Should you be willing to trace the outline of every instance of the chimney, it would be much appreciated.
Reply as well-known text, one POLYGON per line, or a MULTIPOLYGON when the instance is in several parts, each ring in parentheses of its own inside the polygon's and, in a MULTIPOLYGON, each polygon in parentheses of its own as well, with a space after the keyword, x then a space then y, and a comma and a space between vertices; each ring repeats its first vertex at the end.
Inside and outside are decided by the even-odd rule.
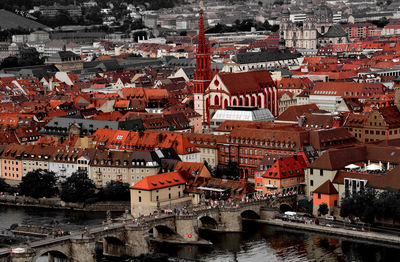
POLYGON ((338 116, 333 117, 332 123, 333 127, 341 127, 343 124, 342 117, 338 115, 338 116))

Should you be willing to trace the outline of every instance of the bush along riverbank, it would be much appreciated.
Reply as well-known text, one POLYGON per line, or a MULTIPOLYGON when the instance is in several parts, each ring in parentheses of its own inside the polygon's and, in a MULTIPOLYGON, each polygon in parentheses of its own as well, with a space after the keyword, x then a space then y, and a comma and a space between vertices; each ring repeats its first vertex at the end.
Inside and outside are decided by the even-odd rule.
POLYGON ((86 202, 79 202, 75 203, 71 202, 65 202, 58 198, 39 198, 39 199, 22 196, 14 195, 8 195, 4 194, 0 196, 0 205, 6 206, 27 207, 31 207, 53 209, 78 210, 76 211, 100 211, 98 212, 115 211, 123 212, 126 210, 130 210, 130 201, 112 201, 86 202))

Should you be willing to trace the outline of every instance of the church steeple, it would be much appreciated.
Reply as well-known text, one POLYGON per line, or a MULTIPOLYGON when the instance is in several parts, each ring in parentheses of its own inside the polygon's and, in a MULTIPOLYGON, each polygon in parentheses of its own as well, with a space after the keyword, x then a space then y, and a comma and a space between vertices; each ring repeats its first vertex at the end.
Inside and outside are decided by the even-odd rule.
POLYGON ((211 66, 210 47, 208 42, 205 36, 204 24, 203 15, 203 10, 201 5, 200 13, 199 32, 198 37, 198 41, 196 53, 196 70, 194 78, 194 93, 200 93, 204 94, 204 93, 210 82, 212 77, 211 66))

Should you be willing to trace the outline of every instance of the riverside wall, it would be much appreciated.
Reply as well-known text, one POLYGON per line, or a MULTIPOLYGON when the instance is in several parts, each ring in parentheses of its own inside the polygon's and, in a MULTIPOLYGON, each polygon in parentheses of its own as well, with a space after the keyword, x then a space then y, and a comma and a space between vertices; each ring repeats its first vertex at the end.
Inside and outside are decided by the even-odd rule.
POLYGON ((284 228, 288 228, 308 231, 327 234, 364 240, 375 242, 380 242, 389 244, 393 244, 397 245, 400 244, 400 237, 398 236, 374 232, 360 231, 345 229, 341 228, 324 226, 320 225, 310 224, 297 223, 293 222, 278 220, 257 220, 258 223, 266 224, 271 225, 278 226, 284 228))
POLYGON ((47 199, 38 199, 21 196, 4 195, 0 195, 0 206, 26 207, 37 208, 56 209, 65 210, 88 211, 93 211, 104 212, 109 210, 123 212, 130 209, 130 205, 129 201, 101 202, 92 203, 90 204, 65 202, 55 198, 47 199))

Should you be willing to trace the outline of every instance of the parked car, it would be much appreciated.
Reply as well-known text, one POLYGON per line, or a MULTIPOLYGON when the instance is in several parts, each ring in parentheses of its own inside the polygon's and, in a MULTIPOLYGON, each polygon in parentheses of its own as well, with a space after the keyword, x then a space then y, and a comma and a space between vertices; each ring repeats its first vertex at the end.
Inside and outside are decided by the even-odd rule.
POLYGON ((328 220, 335 221, 336 220, 335 216, 327 216, 326 219, 328 220))

